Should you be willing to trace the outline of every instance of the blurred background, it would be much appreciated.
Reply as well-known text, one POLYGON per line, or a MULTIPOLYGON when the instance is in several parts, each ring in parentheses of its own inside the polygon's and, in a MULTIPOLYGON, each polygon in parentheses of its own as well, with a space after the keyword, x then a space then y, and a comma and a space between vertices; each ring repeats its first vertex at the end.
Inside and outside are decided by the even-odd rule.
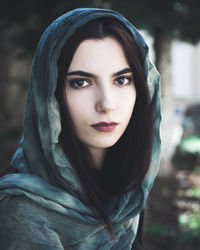
POLYGON ((157 67, 162 77, 162 108, 163 112, 162 133, 162 154, 159 174, 149 197, 145 214, 144 237, 144 250, 200 250, 200 69, 200 27, 199 22, 200 0, 170 0, 166 1, 154 0, 90 0, 86 1, 74 0, 24 0, 18 1, 9 0, 0 2, 0 125, 0 171, 9 166, 10 160, 18 145, 22 129, 23 113, 29 81, 29 75, 31 64, 37 44, 42 33, 45 29, 55 18, 72 9, 82 7, 96 7, 113 9, 122 13, 139 29, 145 38, 150 48, 150 57, 157 67))

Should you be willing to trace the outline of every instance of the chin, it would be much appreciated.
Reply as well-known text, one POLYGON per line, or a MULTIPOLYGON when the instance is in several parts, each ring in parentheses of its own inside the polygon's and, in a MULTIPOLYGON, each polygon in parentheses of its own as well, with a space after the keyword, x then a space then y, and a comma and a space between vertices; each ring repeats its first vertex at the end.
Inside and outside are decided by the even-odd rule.
POLYGON ((102 141, 104 142, 100 143, 102 142, 98 143, 91 144, 92 147, 101 148, 108 148, 113 146, 117 141, 117 140, 108 142, 102 141))

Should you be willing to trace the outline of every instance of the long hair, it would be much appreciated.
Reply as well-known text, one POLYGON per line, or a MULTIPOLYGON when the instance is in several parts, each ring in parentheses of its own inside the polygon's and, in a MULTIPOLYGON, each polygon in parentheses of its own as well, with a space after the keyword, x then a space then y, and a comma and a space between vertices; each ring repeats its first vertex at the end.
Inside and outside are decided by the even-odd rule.
POLYGON ((133 37, 122 23, 110 17, 105 17, 90 21, 76 30, 63 47, 58 62, 58 79, 56 93, 56 97, 60 105, 61 121, 62 130, 59 137, 59 141, 70 162, 77 172, 85 195, 90 206, 95 209, 106 224, 109 231, 112 232, 111 222, 106 212, 105 205, 113 195, 120 195, 138 186, 142 181, 149 167, 151 159, 152 143, 152 114, 147 78, 144 71, 143 63, 140 51, 133 37), (77 48, 84 39, 102 39, 106 37, 112 37, 119 41, 124 51, 133 74, 136 91, 136 101, 133 113, 129 123, 125 131, 119 140, 113 146, 108 149, 101 171, 95 171, 93 160, 89 151, 85 145, 78 140, 69 111, 67 106, 65 86, 66 75, 75 52, 77 48))

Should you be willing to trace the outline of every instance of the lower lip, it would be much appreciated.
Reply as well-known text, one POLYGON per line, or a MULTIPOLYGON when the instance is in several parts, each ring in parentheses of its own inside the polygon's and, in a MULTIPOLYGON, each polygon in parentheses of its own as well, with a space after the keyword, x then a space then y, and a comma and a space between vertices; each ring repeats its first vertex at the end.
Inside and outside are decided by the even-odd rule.
POLYGON ((99 125, 91 126, 98 131, 103 132, 110 132, 114 131, 117 125, 118 124, 114 125, 106 125, 108 126, 104 125, 99 125))

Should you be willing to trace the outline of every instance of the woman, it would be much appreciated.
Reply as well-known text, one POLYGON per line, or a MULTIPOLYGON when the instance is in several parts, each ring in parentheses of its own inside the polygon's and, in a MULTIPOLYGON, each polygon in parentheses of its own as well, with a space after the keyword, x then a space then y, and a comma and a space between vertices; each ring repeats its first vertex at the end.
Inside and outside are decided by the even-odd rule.
POLYGON ((17 173, 3 176, 0 182, 0 201, 1 221, 0 244, 3 249, 130 249, 137 243, 136 236, 140 214, 144 208, 146 199, 157 173, 160 153, 160 144, 159 129, 161 117, 160 112, 160 104, 159 75, 155 68, 148 59, 148 48, 141 36, 134 27, 120 14, 110 10, 96 9, 76 9, 60 17, 49 26, 42 36, 37 49, 32 68, 31 80, 24 118, 23 136, 19 147, 15 154, 11 163, 17 173))

